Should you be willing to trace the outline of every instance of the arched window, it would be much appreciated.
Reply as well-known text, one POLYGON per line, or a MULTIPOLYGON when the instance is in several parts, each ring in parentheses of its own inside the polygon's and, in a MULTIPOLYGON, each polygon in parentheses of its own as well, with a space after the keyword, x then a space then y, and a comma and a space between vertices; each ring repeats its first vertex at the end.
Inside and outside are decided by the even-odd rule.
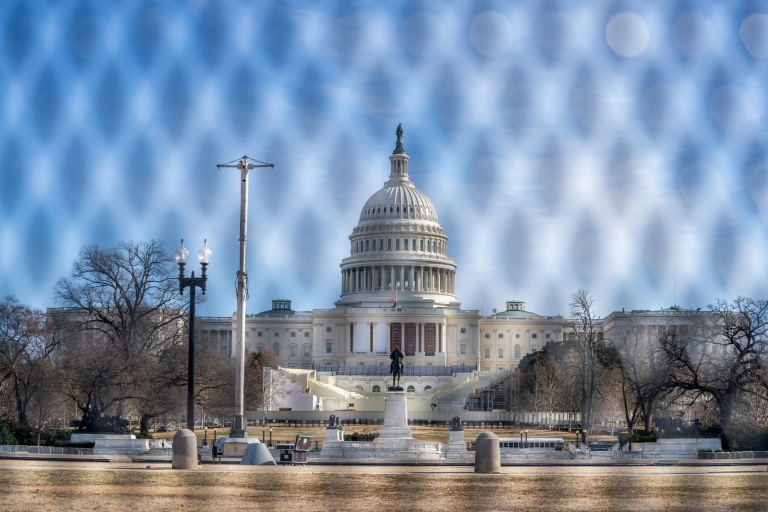
POLYGON ((379 393, 380 391, 380 386, 378 385, 374 385, 372 388, 372 392, 375 393, 379 393))
POLYGON ((408 251, 408 245, 409 241, 408 239, 404 239, 404 250, 408 251))
POLYGON ((426 386, 425 386, 424 390, 426 391, 432 389, 432 386, 428 385, 426 386))
POLYGON ((413 239, 412 242, 412 250, 414 250, 415 251, 417 246, 416 239, 413 239))
POLYGON ((411 393, 415 393, 415 387, 413 385, 409 385, 407 388, 407 392, 411 393))
POLYGON ((359 391, 363 391, 363 389, 364 389, 362 385, 357 385, 356 384, 355 389, 359 391))
POLYGON ((370 241, 368 240, 367 239, 365 244, 366 248, 366 252, 368 252, 370 249, 370 241))
POLYGON ((521 357, 521 346, 518 344, 516 344, 514 348, 514 356, 516 359, 520 359, 521 357))
POLYGON ((400 239, 396 239, 396 250, 400 250, 400 239))
POLYGON ((420 241, 420 248, 419 250, 423 252, 424 250, 424 241, 422 238, 420 241))
POLYGON ((390 239, 388 239, 387 250, 392 250, 392 240, 390 239))
POLYGON ((383 239, 380 239, 379 244, 379 251, 383 251, 384 249, 383 243, 383 239))

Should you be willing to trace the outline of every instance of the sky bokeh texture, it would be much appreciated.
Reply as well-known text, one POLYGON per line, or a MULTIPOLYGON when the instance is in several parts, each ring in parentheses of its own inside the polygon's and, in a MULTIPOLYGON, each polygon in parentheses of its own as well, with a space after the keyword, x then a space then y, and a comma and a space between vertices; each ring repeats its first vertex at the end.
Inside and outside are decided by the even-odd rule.
POLYGON ((122 240, 159 240, 173 253, 183 237, 193 255, 206 237, 213 252, 206 303, 197 309, 203 316, 226 316, 235 312, 238 257, 239 171, 215 167, 246 154, 276 167, 251 171, 248 258, 250 314, 269 309, 271 298, 292 298, 294 310, 331 307, 340 294, 340 261, 349 254, 349 237, 365 202, 387 180, 397 124, 402 122, 412 181, 432 199, 449 238, 448 253, 458 264, 456 291, 462 306, 489 314, 509 299, 524 300, 538 314, 566 314, 570 295, 578 288, 590 289, 601 316, 622 308, 704 307, 717 298, 766 297, 768 240, 768 6, 767 2, 638 0, 610 1, 297 1, 5 0, 0 7, 0 293, 40 308, 53 306, 52 289, 87 243, 110 247, 122 240))

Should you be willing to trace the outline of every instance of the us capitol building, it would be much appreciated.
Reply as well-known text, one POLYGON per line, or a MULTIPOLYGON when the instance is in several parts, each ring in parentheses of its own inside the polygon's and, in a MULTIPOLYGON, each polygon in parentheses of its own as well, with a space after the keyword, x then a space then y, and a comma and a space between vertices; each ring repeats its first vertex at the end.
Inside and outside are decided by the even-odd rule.
MULTIPOLYGON (((510 373, 525 355, 543 347, 549 340, 563 340, 565 319, 561 316, 543 316, 527 311, 524 301, 508 300, 505 310, 483 317, 478 310, 463 310, 455 295, 456 263, 449 257, 448 237, 441 226, 435 204, 409 180, 409 158, 402 145, 402 128, 398 125, 396 146, 391 156, 388 181, 363 204, 358 223, 350 236, 350 254, 341 261, 341 294, 334 307, 303 312, 291 310, 291 300, 273 300, 270 310, 246 316, 245 353, 271 349, 278 355, 283 372, 295 386, 290 399, 293 410, 382 410, 384 392, 392 380, 389 370, 389 353, 398 346, 405 356, 405 369, 401 384, 409 393, 409 411, 488 409, 484 404, 471 403, 473 396, 482 401, 480 390, 490 388, 510 373)), ((233 357, 236 351, 237 318, 200 318, 200 339, 223 355, 233 357)))
MULTIPOLYGON (((391 156, 388 181, 363 204, 358 223, 350 236, 350 253, 341 263, 341 294, 333 309, 315 309, 307 312, 291 310, 291 300, 272 300, 272 309, 246 316, 245 352, 259 352, 270 347, 278 356, 282 367, 295 375, 308 374, 310 379, 325 383, 323 395, 332 395, 330 387, 346 391, 346 398, 330 396, 324 398, 350 402, 349 392, 369 397, 386 390, 389 373, 389 353, 398 346, 404 354, 406 367, 401 384, 416 396, 427 394, 433 397, 439 388, 455 387, 454 379, 471 380, 474 374, 514 370, 524 355, 541 348, 549 339, 562 339, 562 316, 542 316, 526 311, 524 301, 508 301, 504 311, 484 317, 476 310, 463 310, 455 295, 456 264, 449 256, 447 235, 441 226, 435 204, 409 180, 409 158, 402 145, 402 129, 398 125, 396 146, 391 156)), ((200 318, 200 338, 223 355, 233 356, 236 352, 236 317, 200 318)))

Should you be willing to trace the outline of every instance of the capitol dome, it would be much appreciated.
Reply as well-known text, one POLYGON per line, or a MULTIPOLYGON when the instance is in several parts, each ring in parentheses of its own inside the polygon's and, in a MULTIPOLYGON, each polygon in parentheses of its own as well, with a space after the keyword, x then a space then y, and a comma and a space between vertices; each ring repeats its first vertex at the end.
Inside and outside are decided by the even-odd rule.
POLYGON ((400 306, 458 306, 454 296, 455 262, 447 256, 447 237, 439 222, 437 211, 431 200, 410 181, 408 173, 408 157, 402 146, 402 127, 398 126, 396 147, 390 158, 390 175, 383 187, 372 195, 363 206, 358 223, 350 237, 350 256, 342 260, 342 293, 337 305, 363 306, 368 307, 392 306, 395 301, 400 306))

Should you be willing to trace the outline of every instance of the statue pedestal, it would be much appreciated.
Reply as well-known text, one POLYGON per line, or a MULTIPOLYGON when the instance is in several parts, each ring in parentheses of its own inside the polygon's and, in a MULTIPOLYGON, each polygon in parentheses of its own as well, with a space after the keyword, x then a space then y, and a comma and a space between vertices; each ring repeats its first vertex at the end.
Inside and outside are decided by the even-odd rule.
POLYGON ((446 454, 446 458, 451 459, 460 459, 468 457, 468 452, 464 436, 464 431, 455 431, 450 431, 450 436, 448 444, 448 448, 446 454))
POLYGON ((385 401, 384 424, 380 431, 379 435, 373 442, 386 442, 394 440, 413 440, 412 433, 408 425, 407 419, 406 392, 401 390, 397 391, 390 391, 385 392, 385 401))
POLYGON ((322 450, 322 457, 341 457, 343 453, 342 449, 343 435, 342 430, 332 427, 326 428, 326 432, 322 450))

